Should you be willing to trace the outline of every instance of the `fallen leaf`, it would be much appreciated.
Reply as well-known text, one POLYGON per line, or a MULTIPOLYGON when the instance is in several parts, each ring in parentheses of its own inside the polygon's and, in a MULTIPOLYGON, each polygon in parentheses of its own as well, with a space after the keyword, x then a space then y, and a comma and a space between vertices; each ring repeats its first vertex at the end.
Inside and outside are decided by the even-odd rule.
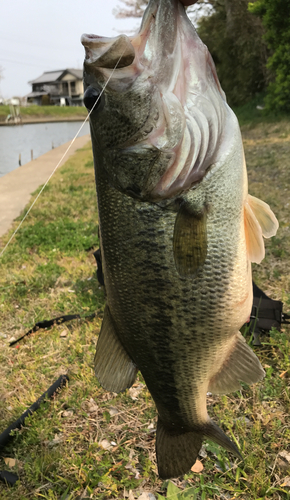
POLYGON ((284 450, 280 452, 279 451, 278 455, 285 459, 289 464, 290 462, 290 453, 285 450, 284 450))
POLYGON ((290 487, 290 476, 285 477, 283 480, 283 484, 282 482, 281 487, 290 487))
POLYGON ((111 444, 110 443, 107 439, 103 439, 103 440, 99 442, 99 446, 105 450, 111 450, 112 448, 111 444))
POLYGON ((288 369, 284 371, 279 375, 280 378, 284 378, 284 377, 288 371, 288 369))
POLYGON ((284 459, 277 458, 276 465, 279 470, 280 468, 280 471, 286 473, 290 471, 290 464, 284 459))
POLYGON ((203 458, 206 458, 207 456, 207 454, 205 446, 203 445, 199 452, 199 456, 203 458))
POLYGON ((201 461, 197 460, 196 460, 195 464, 191 467, 191 471, 193 472, 200 473, 204 468, 204 467, 201 461))
POLYGON ((51 447, 52 446, 54 446, 60 444, 62 441, 63 443, 64 437, 62 433, 58 433, 60 434, 55 434, 55 435, 54 439, 46 443, 51 447))
POLYGON ((148 492, 143 492, 138 498, 138 500, 156 500, 156 498, 152 493, 148 492))
POLYGON ((67 410, 62 412, 62 417, 72 417, 73 415, 73 410, 67 410))
POLYGON ((12 458, 4 457, 4 460, 5 464, 9 466, 10 467, 14 467, 16 464, 16 460, 12 458))
POLYGON ((246 424, 246 426, 250 426, 253 425, 253 424, 249 418, 244 416, 240 416, 242 417, 239 417, 235 419, 234 418, 234 422, 240 422, 246 424))
POLYGON ((94 413, 98 411, 98 406, 92 397, 91 399, 90 397, 90 400, 88 404, 88 410, 90 413, 94 413))
POLYGON ((114 416, 118 414, 119 413, 118 409, 114 407, 110 407, 109 410, 109 412, 110 416, 114 416))
POLYGON ((60 334, 60 337, 66 337, 67 335, 67 330, 63 330, 60 334))
POLYGON ((131 387, 128 392, 130 396, 133 400, 137 400, 139 395, 145 386, 144 384, 138 384, 138 386, 136 387, 131 387))

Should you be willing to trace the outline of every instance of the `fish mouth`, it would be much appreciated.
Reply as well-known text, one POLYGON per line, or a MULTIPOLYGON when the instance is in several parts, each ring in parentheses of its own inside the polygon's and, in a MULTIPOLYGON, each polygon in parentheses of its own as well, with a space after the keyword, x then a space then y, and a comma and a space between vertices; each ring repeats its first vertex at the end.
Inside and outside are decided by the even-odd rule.
POLYGON ((165 65, 171 66, 172 62, 167 57, 173 54, 175 45, 177 20, 179 10, 184 11, 184 9, 178 0, 151 0, 144 14, 139 32, 131 38, 123 34, 116 37, 109 38, 91 34, 82 34, 81 41, 85 48, 85 64, 104 69, 119 69, 128 67, 137 59, 141 64, 144 67, 155 62, 154 69, 158 68, 158 72, 164 72, 165 65))
POLYGON ((83 35, 81 41, 86 50, 85 71, 88 77, 86 82, 90 82, 90 74, 98 76, 103 85, 108 82, 108 89, 122 93, 134 84, 139 76, 145 82, 149 82, 152 87, 152 95, 159 95, 152 105, 158 108, 159 119, 152 124, 149 119, 140 125, 139 133, 124 143, 123 148, 131 148, 137 144, 141 147, 156 149, 170 157, 170 161, 160 174, 160 178, 151 189, 151 197, 157 199, 172 198, 188 190, 202 180, 216 159, 216 155, 222 140, 222 133, 228 111, 225 104, 225 97, 218 80, 214 64, 206 46, 201 41, 186 14, 183 6, 179 0, 151 0, 144 14, 139 32, 131 38, 125 35, 109 38, 92 35, 83 35))
POLYGON ((91 34, 84 34, 81 38, 81 42, 84 46, 86 55, 85 60, 85 64, 93 64, 95 67, 112 69, 115 68, 122 68, 130 66, 134 60, 135 56, 135 50, 127 36, 123 35, 113 38, 102 37, 91 34))

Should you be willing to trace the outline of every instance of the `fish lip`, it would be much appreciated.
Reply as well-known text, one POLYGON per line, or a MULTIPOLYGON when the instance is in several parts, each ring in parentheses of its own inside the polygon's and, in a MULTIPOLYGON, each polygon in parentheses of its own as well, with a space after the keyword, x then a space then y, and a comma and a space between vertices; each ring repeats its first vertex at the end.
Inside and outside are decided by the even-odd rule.
POLYGON ((86 34, 86 33, 81 36, 81 42, 86 48, 86 46, 90 47, 94 45, 97 45, 98 42, 109 42, 114 40, 116 38, 114 37, 106 37, 93 34, 86 34))
POLYGON ((130 40, 127 36, 122 34, 116 37, 105 37, 92 34, 83 34, 81 37, 81 42, 85 49, 85 64, 92 65, 101 68, 121 68, 130 66, 133 62, 135 58, 135 50, 130 40))
POLYGON ((113 42, 116 39, 112 37, 105 37, 93 34, 83 34, 80 40, 85 49, 85 63, 89 64, 94 62, 96 58, 94 56, 94 49, 99 49, 103 46, 108 45, 113 42))

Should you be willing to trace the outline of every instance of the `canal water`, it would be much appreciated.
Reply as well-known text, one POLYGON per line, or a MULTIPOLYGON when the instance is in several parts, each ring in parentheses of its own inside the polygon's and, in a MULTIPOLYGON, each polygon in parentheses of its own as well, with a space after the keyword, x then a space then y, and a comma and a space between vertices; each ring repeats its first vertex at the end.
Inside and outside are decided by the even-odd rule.
MULTIPOLYGON (((73 139, 82 125, 81 121, 75 122, 62 122, 46 123, 28 124, 13 126, 0 126, 0 177, 13 170, 19 167, 19 155, 21 155, 21 164, 23 165, 31 160, 31 150, 32 150, 34 159, 43 154, 60 145, 73 139)), ((78 136, 89 134, 89 123, 87 121, 78 136)))

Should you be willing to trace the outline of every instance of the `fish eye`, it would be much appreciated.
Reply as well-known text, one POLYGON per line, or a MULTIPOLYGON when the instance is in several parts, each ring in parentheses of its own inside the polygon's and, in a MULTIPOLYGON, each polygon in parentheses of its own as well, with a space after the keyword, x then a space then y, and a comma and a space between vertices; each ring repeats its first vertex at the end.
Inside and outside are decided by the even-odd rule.
POLYGON ((90 111, 93 109, 94 111, 98 109, 99 109, 102 100, 101 97, 101 90, 96 89, 95 87, 89 86, 86 90, 84 94, 84 104, 86 108, 90 111))

